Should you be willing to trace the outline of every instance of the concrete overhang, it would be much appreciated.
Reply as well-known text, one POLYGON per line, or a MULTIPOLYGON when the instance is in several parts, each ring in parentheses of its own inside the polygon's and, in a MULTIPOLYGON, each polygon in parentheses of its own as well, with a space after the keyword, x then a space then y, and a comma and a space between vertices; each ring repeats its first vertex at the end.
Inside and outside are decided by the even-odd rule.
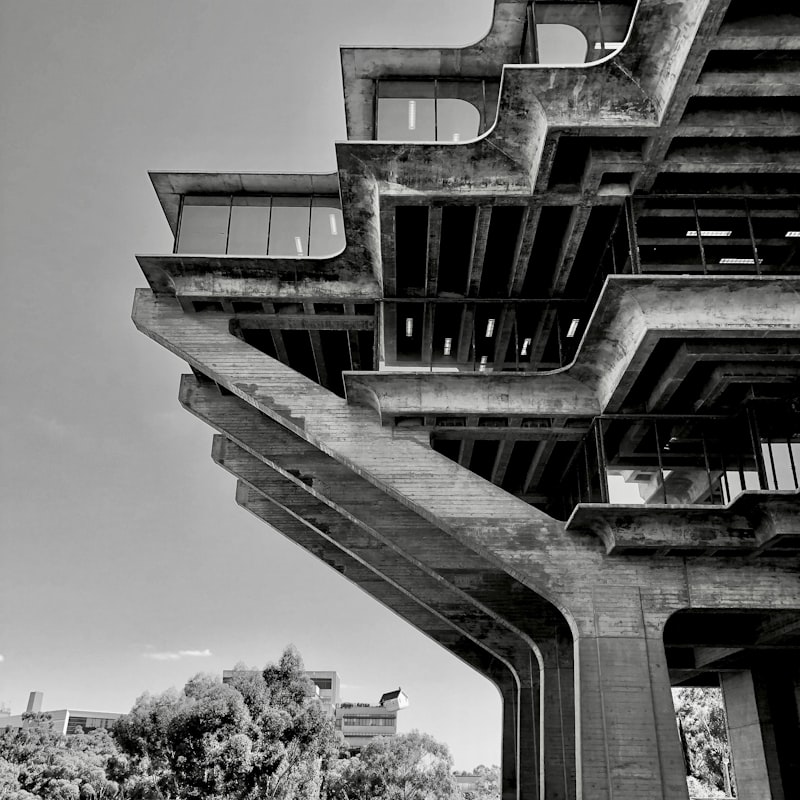
POLYGON ((756 337, 800 337, 800 277, 772 277, 696 276, 683 275, 672 277, 638 276, 608 276, 572 364, 560 370, 593 388, 603 412, 614 410, 612 404, 620 399, 620 392, 629 387, 658 341, 664 338, 682 339, 697 336, 723 338, 756 337))
MULTIPOLYGON (((481 196, 514 197, 537 203, 532 194, 551 132, 580 133, 581 137, 651 135, 659 124, 699 30, 709 36, 706 15, 720 14, 718 8, 701 0, 665 4, 659 0, 639 0, 624 48, 618 53, 590 65, 551 67, 534 64, 506 64, 519 38, 526 5, 518 0, 496 0, 490 33, 476 44, 466 48, 344 48, 342 53, 346 95, 352 83, 392 74, 469 75, 472 61, 483 75, 487 58, 503 70, 496 124, 477 140, 460 144, 434 143, 339 142, 336 146, 337 172, 321 174, 271 174, 204 172, 153 172, 150 177, 173 233, 177 230, 180 196, 186 193, 217 193, 324 194, 341 196, 347 245, 333 268, 340 277, 360 283, 353 296, 371 295, 374 282, 382 282, 380 215, 381 196, 451 199, 481 196)), ((169 261, 166 257, 140 256, 140 261, 155 291, 173 293, 180 282, 187 293, 200 295, 206 291, 187 284, 187 275, 206 266, 222 278, 247 279, 250 268, 288 296, 301 296, 286 281, 276 282, 281 275, 290 274, 293 282, 299 259, 279 259, 276 264, 232 262, 169 261)), ((562 21, 570 25, 592 3, 547 3, 548 14, 565 15, 562 21)), ((326 268, 326 262, 308 259, 304 272, 326 268)), ((231 294, 243 297, 254 289, 246 282, 231 294)), ((630 5, 613 4, 618 17, 630 5)), ((314 285, 311 277, 304 279, 306 288, 314 285)))
MULTIPOLYGON (((616 4, 608 20, 617 41, 625 40, 622 49, 597 61, 581 65, 554 66, 516 63, 526 13, 524 1, 496 0, 491 28, 482 40, 464 48, 342 48, 341 55, 348 135, 352 139, 371 139, 372 94, 375 80, 405 77, 443 78, 459 76, 492 77, 502 74, 497 122, 490 135, 502 147, 504 117, 513 117, 513 110, 540 107, 552 128, 599 126, 613 128, 620 124, 657 125, 676 86, 693 43, 707 13, 714 15, 718 10, 702 0, 692 0, 682 3, 665 3, 661 0, 638 0, 629 29, 630 5, 616 4), (523 103, 514 95, 521 90, 520 76, 530 94, 523 103)), ((594 3, 540 4, 548 10, 541 20, 537 3, 537 22, 570 24, 583 32, 586 38, 595 38, 594 3)))
POLYGON ((212 172, 160 172, 150 171, 149 176, 173 234, 177 234, 180 197, 186 194, 247 194, 308 195, 313 194, 339 196, 338 173, 306 174, 302 173, 280 174, 212 172))
MULTIPOLYGON (((341 252, 330 257, 294 257, 172 254, 138 255, 137 260, 155 293, 211 294, 206 287, 223 281, 234 296, 245 296, 254 291, 261 298, 280 286, 273 294, 300 295, 289 286, 303 284, 305 290, 315 292, 318 284, 356 282, 358 286, 349 297, 374 297, 374 288, 381 279, 380 221, 377 185, 373 179, 362 177, 341 183, 339 172, 320 174, 197 173, 150 173, 150 177, 173 233, 177 234, 180 199, 182 194, 276 194, 306 196, 314 194, 341 197, 345 246, 341 252), (198 282, 205 287, 198 290, 198 282)), ((342 296, 346 291, 341 285, 331 292, 342 296)))
POLYGON ((322 301, 326 298, 344 298, 374 300, 380 296, 380 285, 370 273, 366 274, 342 256, 314 259, 309 258, 170 254, 166 255, 136 255, 137 260, 151 288, 158 294, 174 295, 179 298, 244 298, 265 299, 315 297, 322 301))
POLYGON ((410 373, 344 373, 348 403, 374 408, 381 416, 470 413, 558 416, 596 415, 610 410, 632 383, 657 343, 663 338, 681 339, 694 336, 800 338, 800 277, 679 276, 674 277, 608 276, 571 365, 554 371, 518 374, 491 373, 437 374, 420 369, 410 373))
MULTIPOLYGON (((665 554, 674 549, 699 555, 712 551, 723 551, 735 555, 751 555, 778 545, 789 537, 796 543, 800 534, 800 491, 778 491, 748 490, 726 505, 696 504, 634 505, 583 503, 576 506, 566 523, 566 529, 573 532, 588 531, 600 537, 608 554, 629 551, 660 551, 665 554)), ((800 549, 800 544, 794 544, 793 551, 800 549)))
MULTIPOLYGON (((371 116, 371 102, 370 91, 374 80, 453 78, 499 78, 504 66, 518 62, 520 46, 527 21, 527 4, 522 0, 496 0, 487 33, 476 42, 462 47, 435 47, 417 46, 384 48, 368 47, 341 47, 341 63, 345 100, 348 137, 352 139, 368 139, 366 117, 371 116)), ((569 26, 580 32, 587 44, 587 55, 593 53, 593 43, 599 38, 597 4, 587 2, 539 1, 535 11, 537 25, 560 24, 569 26)), ((633 0, 603 3, 602 26, 607 41, 620 42, 627 39, 634 5, 633 0)), ((584 67, 589 62, 573 65, 584 67)))
POLYGON ((550 376, 546 384, 536 380, 536 374, 504 374, 484 375, 469 373, 440 374, 424 372, 407 374, 388 372, 347 372, 343 374, 348 402, 353 405, 364 405, 374 408, 386 424, 395 416, 432 414, 447 415, 464 415, 477 414, 519 416, 547 416, 592 417, 600 413, 596 397, 589 387, 564 374, 550 376))

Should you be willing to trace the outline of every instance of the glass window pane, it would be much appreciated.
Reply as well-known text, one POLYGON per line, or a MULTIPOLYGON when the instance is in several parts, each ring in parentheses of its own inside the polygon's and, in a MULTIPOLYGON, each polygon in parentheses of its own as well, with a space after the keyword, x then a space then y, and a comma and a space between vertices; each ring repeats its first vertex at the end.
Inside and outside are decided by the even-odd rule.
POLYGON ((226 253, 230 198, 218 196, 185 196, 183 205, 178 246, 177 251, 181 253, 212 254, 222 254, 226 253))
POLYGON ((265 255, 267 251, 267 241, 269 225, 270 203, 270 197, 234 197, 231 212, 229 243, 227 253, 234 254, 265 255))
POLYGON ((480 123, 480 115, 478 109, 468 101, 461 99, 442 98, 437 101, 438 131, 438 141, 454 141, 474 139, 477 135, 480 123))
POLYGON ((268 251, 268 255, 283 256, 299 256, 308 255, 308 246, 310 211, 310 197, 273 197, 268 251))
POLYGON ((323 256, 336 254, 342 250, 344 242, 343 220, 339 202, 337 198, 314 197, 312 202, 311 221, 311 238, 309 256, 323 256))
MULTIPOLYGON (((586 62, 588 46, 585 36, 579 30, 572 26, 559 23, 537 24, 537 35, 539 55, 539 63, 544 65, 563 64, 577 64, 586 62)), ((599 49, 592 54, 592 59, 600 58, 607 53, 599 49)))
POLYGON ((435 141, 434 108, 434 100, 429 98, 378 98, 377 137, 380 140, 403 141, 435 141))

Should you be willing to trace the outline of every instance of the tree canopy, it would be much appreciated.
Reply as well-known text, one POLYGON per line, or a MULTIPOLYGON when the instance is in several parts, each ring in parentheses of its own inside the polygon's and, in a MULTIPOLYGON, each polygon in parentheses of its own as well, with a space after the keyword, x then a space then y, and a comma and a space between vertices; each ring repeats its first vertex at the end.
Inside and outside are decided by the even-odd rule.
POLYGON ((730 749, 727 736, 727 725, 720 689, 697 688, 681 688, 674 690, 674 700, 686 757, 690 784, 694 792, 709 797, 729 795, 734 781, 730 764, 730 749))
POLYGON ((277 664, 269 664, 261 673, 236 666, 230 685, 203 674, 192 678, 180 693, 173 690, 156 696, 145 694, 137 700, 131 712, 117 723, 113 733, 123 753, 129 758, 128 783, 151 787, 157 797, 170 798, 230 798, 234 800, 317 798, 326 763, 337 757, 339 749, 332 722, 315 699, 298 652, 289 646, 277 664))
POLYGON ((501 794, 501 772, 499 766, 495 765, 488 767, 484 765, 480 765, 473 770, 471 774, 478 776, 478 782, 472 787, 463 789, 463 797, 467 800, 500 800, 501 794))
POLYGON ((409 733, 388 737, 377 737, 364 746, 358 755, 340 761, 333 769, 328 779, 328 795, 331 800, 445 800, 460 796, 452 773, 453 759, 446 744, 440 743, 428 734, 413 731, 409 733))
POLYGON ((0 730, 0 797, 9 800, 25 800, 29 798, 42 798, 46 800, 88 800, 92 798, 116 797, 120 792, 120 784, 115 780, 121 761, 120 753, 113 739, 106 730, 98 730, 87 733, 78 733, 67 737, 54 732, 48 715, 43 714, 24 715, 26 725, 22 728, 10 727, 0 730))

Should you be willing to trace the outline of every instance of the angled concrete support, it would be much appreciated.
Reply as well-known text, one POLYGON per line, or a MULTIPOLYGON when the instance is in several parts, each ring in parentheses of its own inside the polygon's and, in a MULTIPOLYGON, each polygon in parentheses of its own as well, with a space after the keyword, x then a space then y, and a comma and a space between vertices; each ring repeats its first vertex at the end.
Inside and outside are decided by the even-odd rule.
MULTIPOLYGON (((225 391, 184 380, 183 403, 234 442, 252 462, 252 472, 243 458, 234 471, 249 483, 246 505, 272 520, 276 508, 348 557, 329 553, 338 565, 358 562, 404 597, 440 615, 442 628, 455 634, 437 634, 446 647, 449 635, 465 637, 508 664, 518 688, 503 703, 513 706, 516 781, 521 797, 541 797, 542 773, 545 797, 680 800, 686 797, 660 623, 676 610, 693 606, 797 608, 799 601, 793 563, 763 558, 759 564, 703 558, 638 559, 607 555, 597 537, 573 531, 432 450, 425 435, 383 427, 371 408, 355 407, 231 335, 225 314, 184 314, 176 301, 140 293, 134 316, 141 329, 191 364, 225 391), (535 708, 542 673, 543 709, 535 708), (572 670, 576 689, 574 701, 568 690, 572 670), (537 773, 541 741, 544 770, 537 773), (555 644, 575 641, 576 649, 555 644), (556 700, 550 686, 561 686, 556 700)), ((644 282, 630 307, 640 343, 648 341, 647 319, 663 330, 678 330, 670 316, 680 299, 644 282)), ((740 290, 754 302, 765 297, 775 300, 769 312, 780 328, 788 323, 785 291, 767 282, 740 290)), ((578 381, 607 399, 614 389, 588 361, 573 370, 578 381)), ((612 315, 622 327, 627 293, 619 288, 612 315)), ((634 345, 613 351, 620 364, 637 353, 634 345)), ((722 308, 719 325, 738 324, 729 309, 722 308)), ((503 725, 508 742, 509 713, 503 725)), ((512 760, 505 745, 504 765, 512 760)))
POLYGON ((430 608, 396 585, 376 569, 367 565, 293 514, 291 510, 257 493, 250 487, 242 483, 237 491, 237 499, 240 505, 288 538, 327 563, 373 597, 493 682, 499 690, 503 702, 501 759, 503 800, 519 800, 519 706, 520 682, 514 669, 503 657, 489 649, 486 642, 479 643, 452 621, 446 620, 438 609, 430 608))
POLYGON ((540 719, 538 709, 540 669, 533 642, 503 620, 472 601, 458 589, 438 579, 415 560, 374 537, 368 529, 304 492, 302 488, 223 437, 214 437, 214 457, 217 462, 236 475, 244 482, 238 493, 239 504, 274 525, 285 525, 276 511, 289 516, 341 551, 339 556, 366 567, 405 594, 421 603, 439 619, 458 631, 460 636, 487 650, 510 667, 516 677, 515 773, 518 781, 520 798, 540 797, 541 773, 540 719))

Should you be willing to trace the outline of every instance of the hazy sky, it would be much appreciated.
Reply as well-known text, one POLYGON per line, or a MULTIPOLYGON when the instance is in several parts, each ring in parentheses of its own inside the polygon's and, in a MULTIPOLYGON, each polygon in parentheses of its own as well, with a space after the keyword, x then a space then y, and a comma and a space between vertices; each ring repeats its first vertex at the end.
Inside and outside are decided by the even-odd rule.
POLYGON ((234 504, 234 479, 210 461, 211 430, 177 406, 178 377, 187 367, 135 330, 129 318, 134 288, 145 285, 133 254, 171 252, 171 236, 146 170, 323 172, 335 170, 333 141, 345 138, 338 46, 346 44, 464 44, 480 38, 489 26, 492 3, 485 0, 5 0, 0 3, 0 247, 3 287, 0 297, 2 325, 0 611, 0 702, 20 714, 32 689, 44 691, 44 707, 126 712, 138 694, 181 684, 198 670, 217 674, 241 660, 259 666, 278 657, 286 643, 295 642, 310 669, 336 669, 342 677, 344 699, 375 702, 383 692, 402 685, 412 703, 400 716, 400 731, 419 727, 451 745, 458 769, 499 762, 500 702, 495 688, 335 573, 234 504))

